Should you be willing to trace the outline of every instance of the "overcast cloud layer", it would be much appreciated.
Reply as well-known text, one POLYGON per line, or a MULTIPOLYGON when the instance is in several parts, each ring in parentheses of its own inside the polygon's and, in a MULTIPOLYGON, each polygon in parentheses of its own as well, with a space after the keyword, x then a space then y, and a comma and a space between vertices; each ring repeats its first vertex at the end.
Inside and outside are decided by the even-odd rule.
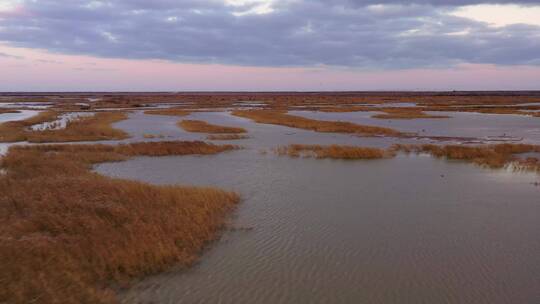
MULTIPOLYGON (((0 40, 15 46, 46 49, 57 53, 80 54, 115 58, 162 59, 183 62, 262 66, 318 66, 322 65, 376 69, 391 69, 453 66, 462 63, 510 65, 540 65, 540 27, 525 24, 497 27, 449 14, 456 6, 481 3, 516 3, 516 1, 434 1, 424 0, 408 1, 388 0, 384 1, 356 0, 302 0, 276 1, 270 8, 259 3, 234 5, 215 0, 151 0, 86 1, 82 0, 27 0, 16 11, 0 14, 0 40)), ((517 1, 523 5, 536 4, 540 1, 517 1)))

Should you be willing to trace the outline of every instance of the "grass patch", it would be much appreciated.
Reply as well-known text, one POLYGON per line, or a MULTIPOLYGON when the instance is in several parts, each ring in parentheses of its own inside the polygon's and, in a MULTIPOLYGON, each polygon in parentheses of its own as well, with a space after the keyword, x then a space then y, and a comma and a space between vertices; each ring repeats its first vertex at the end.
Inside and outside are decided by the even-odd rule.
POLYGON ((238 140, 250 138, 246 135, 240 134, 211 134, 213 135, 208 135, 207 138, 209 140, 238 140))
POLYGON ((190 114, 190 111, 189 111, 182 109, 172 108, 168 108, 166 109, 148 110, 144 111, 144 114, 152 115, 156 115, 175 116, 186 116, 190 114))
POLYGON ((523 153, 540 152, 540 146, 523 144, 504 144, 480 146, 469 146, 451 145, 441 146, 428 144, 430 145, 394 145, 392 149, 396 151, 401 151, 407 153, 427 153, 439 158, 443 158, 451 160, 460 160, 474 163, 480 166, 492 168, 502 168, 509 165, 513 165, 517 169, 536 171, 540 170, 540 164, 537 158, 519 158, 518 155, 523 153))
POLYGON ((337 159, 380 159, 394 156, 393 152, 377 148, 351 146, 335 145, 324 146, 318 145, 310 145, 290 144, 292 145, 278 147, 275 151, 278 155, 287 155, 293 157, 312 157, 322 159, 326 158, 337 159))
POLYGON ((415 119, 438 118, 450 118, 449 116, 428 114, 424 111, 439 112, 462 112, 488 114, 505 114, 529 116, 535 116, 535 112, 528 112, 523 110, 537 110, 538 106, 517 105, 513 106, 503 105, 480 105, 476 106, 472 105, 456 105, 458 106, 450 105, 424 104, 416 107, 399 107, 393 108, 385 107, 383 103, 381 106, 374 107, 362 106, 333 106, 318 108, 314 108, 313 110, 324 112, 382 112, 384 113, 372 115, 372 118, 385 119, 415 119))
POLYGON ((51 111, 47 111, 25 120, 8 122, 0 125, 0 142, 9 142, 26 141, 34 143, 51 142, 91 141, 103 140, 124 139, 129 136, 124 131, 112 128, 112 124, 127 118, 126 113, 116 112, 101 112, 89 117, 81 117, 78 119, 67 123, 66 128, 55 130, 50 129, 41 131, 36 131, 29 129, 33 125, 39 124, 56 120, 59 116, 58 112, 51 111))
POLYGON ((437 115, 428 114, 424 112, 420 109, 408 108, 383 108, 379 110, 385 113, 378 114, 371 116, 372 118, 383 119, 434 119, 449 118, 449 116, 437 115))
POLYGON ((316 120, 288 114, 284 111, 262 110, 251 110, 243 111, 240 110, 231 112, 233 115, 250 119, 256 122, 260 123, 280 125, 295 128, 310 130, 318 132, 343 133, 353 133, 368 136, 382 135, 389 136, 399 136, 403 134, 395 129, 381 127, 361 125, 348 122, 316 120))
POLYGON ((19 110, 9 109, 0 109, 0 114, 18 113, 20 112, 19 110))
POLYGON ((235 127, 224 126, 211 124, 204 121, 196 120, 183 120, 179 122, 178 121, 178 125, 185 130, 189 132, 206 133, 215 133, 219 134, 224 133, 235 133, 235 134, 248 132, 243 128, 235 127))
POLYGON ((147 139, 151 139, 160 138, 160 139, 165 138, 165 135, 159 134, 160 135, 150 134, 143 134, 143 138, 147 139))
POLYGON ((45 111, 38 114, 27 119, 18 121, 13 121, 7 122, 0 124, 0 142, 8 142, 27 141, 30 133, 34 133, 28 129, 33 125, 56 120, 58 116, 58 113, 53 111, 45 111))
POLYGON ((198 142, 164 142, 159 143, 140 143, 116 146, 106 145, 52 145, 12 147, 2 161, 2 168, 7 172, 0 177, 0 263, 0 303, 117 303, 112 286, 126 286, 134 278, 162 271, 173 265, 188 266, 194 262, 208 243, 217 237, 227 215, 240 199, 236 194, 213 188, 170 186, 155 186, 138 182, 106 177, 90 172, 93 164, 108 161, 118 161, 140 155, 157 156, 166 155, 211 154, 234 149, 234 146, 220 146, 198 142))

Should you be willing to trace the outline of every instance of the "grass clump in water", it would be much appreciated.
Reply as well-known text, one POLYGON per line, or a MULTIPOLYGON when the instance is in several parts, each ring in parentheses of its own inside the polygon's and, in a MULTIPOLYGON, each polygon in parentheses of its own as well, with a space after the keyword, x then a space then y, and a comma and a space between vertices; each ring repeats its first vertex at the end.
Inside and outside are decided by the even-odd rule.
POLYGON ((250 138, 246 135, 240 134, 211 134, 213 135, 208 135, 207 138, 209 140, 238 140, 250 138))
POLYGON ((1 163, 4 174, 0 176, 0 260, 0 303, 117 303, 112 286, 125 286, 131 279, 161 271, 173 265, 187 266, 193 263, 208 243, 217 237, 227 215, 240 199, 236 194, 213 188, 170 186, 155 186, 139 182, 110 178, 91 172, 92 164, 108 161, 118 161, 139 155, 157 156, 162 155, 212 154, 236 148, 232 146, 220 146, 197 142, 161 142, 157 147, 155 143, 141 143, 117 146, 103 145, 53 145, 12 147, 1 163))
POLYGON ((495 168, 502 168, 509 165, 513 165, 515 169, 536 171, 540 170, 540 164, 537 158, 531 157, 525 159, 519 158, 519 154, 528 153, 540 153, 540 146, 523 144, 504 144, 480 146, 445 145, 446 146, 430 145, 398 145, 393 146, 392 150, 410 153, 427 153, 439 158, 445 158, 451 160, 461 160, 473 163, 484 167, 495 168))
POLYGON ((272 124, 285 126, 295 128, 310 130, 318 132, 341 133, 353 133, 368 136, 384 135, 385 136, 399 136, 403 134, 395 129, 381 127, 360 125, 349 122, 316 120, 288 114, 284 111, 264 110, 238 110, 231 113, 234 115, 246 118, 251 119, 259 123, 272 124))
POLYGON ((236 134, 240 133, 244 133, 248 132, 243 128, 224 126, 211 124, 204 121, 196 120, 183 120, 178 123, 180 127, 189 132, 206 133, 214 133, 218 134, 227 133, 232 133, 236 134))
POLYGON ((291 145, 278 147, 275 151, 278 155, 287 155, 293 157, 313 157, 321 159, 325 158, 338 159, 380 159, 394 156, 393 152, 378 148, 335 145, 324 146, 318 145, 310 145, 291 144, 291 145))
POLYGON ((408 108, 382 108, 381 111, 385 113, 377 114, 373 115, 372 118, 383 119, 434 119, 449 118, 449 116, 437 115, 428 114, 424 112, 420 109, 408 108))
POLYGON ((166 109, 148 110, 144 111, 144 114, 152 115, 156 115, 175 116, 186 116, 190 114, 191 114, 191 112, 184 109, 172 108, 168 108, 166 109))

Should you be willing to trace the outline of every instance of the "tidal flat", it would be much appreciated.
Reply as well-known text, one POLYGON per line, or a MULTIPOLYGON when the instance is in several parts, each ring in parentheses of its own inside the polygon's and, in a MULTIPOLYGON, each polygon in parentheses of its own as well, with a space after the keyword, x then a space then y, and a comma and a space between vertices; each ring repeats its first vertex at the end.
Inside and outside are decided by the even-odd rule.
POLYGON ((399 96, 281 95, 277 94, 176 96, 126 95, 119 104, 108 96, 94 96, 89 108, 81 109, 78 105, 49 97, 47 109, 10 108, 25 114, 3 113, 5 135, 0 182, 4 194, 0 201, 0 252, 5 289, 0 289, 0 302, 91 303, 537 303, 540 283, 540 118, 501 110, 498 114, 451 110, 471 103, 478 107, 537 107, 539 96, 477 96, 399 96), (31 129, 35 122, 48 123, 68 114, 85 112, 102 114, 76 117, 61 128, 31 129), (446 108, 442 111, 405 110, 407 115, 374 117, 385 109, 426 105, 446 108), (325 111, 329 107, 355 107, 355 111, 325 111), (34 180, 47 187, 25 187, 34 180), (379 111, 363 110, 370 101, 379 111), (196 128, 182 126, 182 122, 196 122, 196 128))

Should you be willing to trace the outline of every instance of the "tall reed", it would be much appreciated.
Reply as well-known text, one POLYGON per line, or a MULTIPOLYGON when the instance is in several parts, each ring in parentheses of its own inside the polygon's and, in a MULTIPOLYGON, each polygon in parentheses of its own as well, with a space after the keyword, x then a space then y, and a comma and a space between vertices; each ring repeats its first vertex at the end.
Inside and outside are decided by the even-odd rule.
POLYGON ((217 237, 227 215, 239 200, 239 195, 213 188, 177 186, 156 186, 134 181, 105 177, 91 172, 92 165, 106 161, 118 161, 140 155, 156 156, 165 155, 212 154, 236 148, 232 146, 220 146, 198 142, 162 142, 158 143, 138 143, 118 146, 102 145, 50 145, 12 147, 0 163, 5 173, 0 176, 0 282, 0 303, 118 303, 112 287, 127 286, 132 279, 165 270, 172 265, 187 266, 194 262, 208 243, 217 237))

